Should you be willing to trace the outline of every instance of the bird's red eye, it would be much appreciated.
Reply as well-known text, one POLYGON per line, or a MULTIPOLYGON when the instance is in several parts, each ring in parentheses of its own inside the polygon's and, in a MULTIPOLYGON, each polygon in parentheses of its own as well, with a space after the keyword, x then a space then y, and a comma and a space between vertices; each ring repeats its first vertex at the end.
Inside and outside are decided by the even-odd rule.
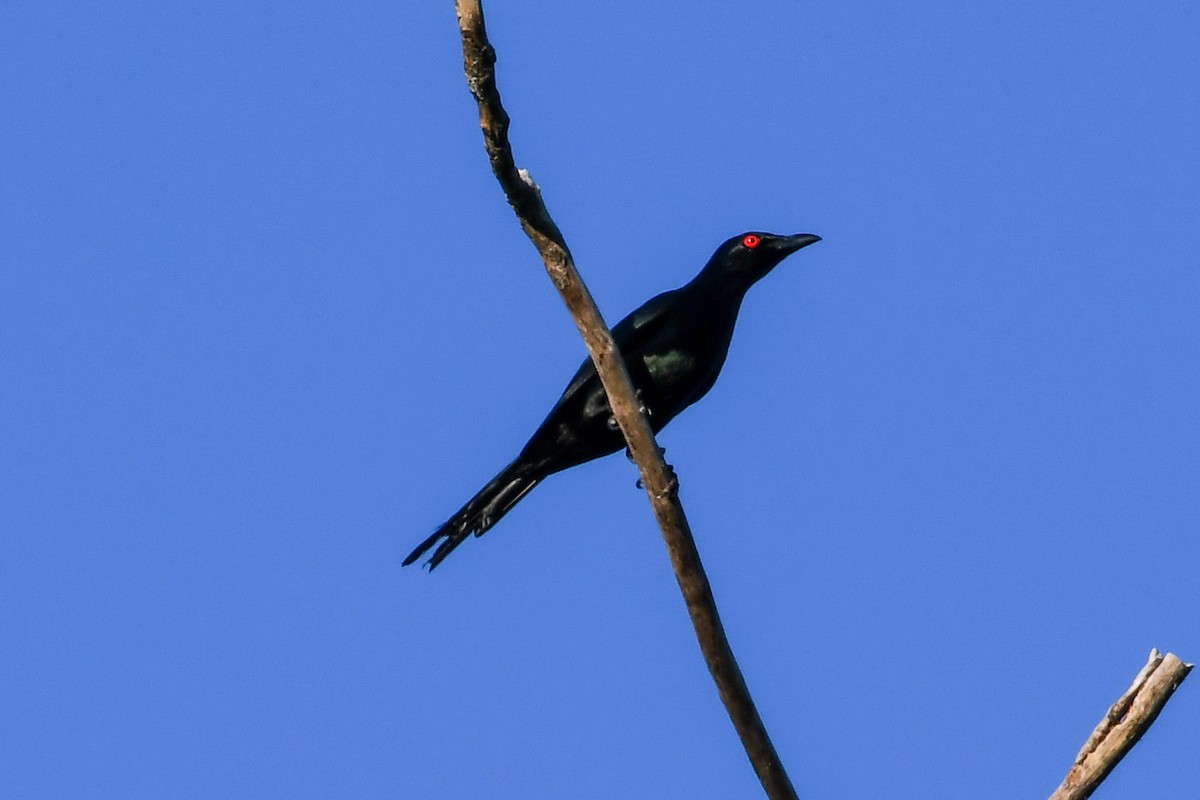
POLYGON ((762 242, 759 236, 752 234, 747 234, 743 240, 743 244, 748 248, 752 249, 757 247, 762 242))

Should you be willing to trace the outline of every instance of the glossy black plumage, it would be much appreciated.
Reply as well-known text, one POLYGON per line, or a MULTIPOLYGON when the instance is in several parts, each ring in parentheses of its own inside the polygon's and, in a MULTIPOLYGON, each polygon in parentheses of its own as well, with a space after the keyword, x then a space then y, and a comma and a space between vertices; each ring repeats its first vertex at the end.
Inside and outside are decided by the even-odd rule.
MULTIPOLYGON (((685 286, 656 296, 613 327, 614 339, 627 364, 634 385, 656 433, 684 409, 704 396, 712 388, 724 363, 742 300, 747 290, 788 255, 820 239, 810 233, 784 237, 755 231, 724 241, 698 275, 685 286)), ((408 566, 441 541, 428 563, 433 569, 471 534, 482 535, 543 479, 552 474, 624 448, 624 439, 612 421, 608 400, 590 358, 583 363, 552 410, 516 458, 442 526, 413 550, 403 563, 408 566)))

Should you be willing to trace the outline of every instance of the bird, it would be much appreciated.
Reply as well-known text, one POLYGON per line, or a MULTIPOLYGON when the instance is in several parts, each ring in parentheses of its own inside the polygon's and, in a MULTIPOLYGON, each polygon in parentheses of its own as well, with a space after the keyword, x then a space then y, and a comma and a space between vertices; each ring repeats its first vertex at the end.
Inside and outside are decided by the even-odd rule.
MULTIPOLYGON (((748 289, 794 252, 821 240, 814 234, 778 235, 755 230, 724 240, 695 278, 683 286, 655 296, 624 318, 612 330, 614 341, 627 366, 641 408, 656 434, 682 411, 703 397, 714 385, 726 359, 740 307, 748 289)), ((516 458, 401 562, 407 567, 437 545, 426 565, 432 570, 469 537, 483 535, 547 476, 621 450, 626 446, 591 358, 583 362, 552 409, 516 458)))

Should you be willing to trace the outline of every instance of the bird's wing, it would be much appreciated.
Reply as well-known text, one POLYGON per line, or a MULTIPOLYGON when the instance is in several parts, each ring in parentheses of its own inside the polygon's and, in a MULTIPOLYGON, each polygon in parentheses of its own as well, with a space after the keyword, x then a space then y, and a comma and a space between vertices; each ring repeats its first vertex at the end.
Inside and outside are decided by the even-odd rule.
MULTIPOLYGON (((667 317, 678 290, 672 290, 656 296, 629 314, 612 328, 613 339, 627 361, 631 353, 635 352, 640 344, 653 334, 667 317)), ((591 381, 598 378, 594 364, 589 357, 583 362, 563 393, 560 403, 569 399, 591 381)), ((626 362, 631 371, 639 365, 626 362)))

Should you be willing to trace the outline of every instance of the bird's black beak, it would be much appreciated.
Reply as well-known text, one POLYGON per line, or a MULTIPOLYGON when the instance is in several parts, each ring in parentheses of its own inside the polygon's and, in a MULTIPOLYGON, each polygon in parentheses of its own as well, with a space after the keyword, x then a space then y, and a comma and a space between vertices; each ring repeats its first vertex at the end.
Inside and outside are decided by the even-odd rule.
POLYGON ((785 256, 814 243, 821 241, 821 237, 811 234, 795 234, 797 235, 779 237, 773 244, 775 249, 781 256, 785 256))

